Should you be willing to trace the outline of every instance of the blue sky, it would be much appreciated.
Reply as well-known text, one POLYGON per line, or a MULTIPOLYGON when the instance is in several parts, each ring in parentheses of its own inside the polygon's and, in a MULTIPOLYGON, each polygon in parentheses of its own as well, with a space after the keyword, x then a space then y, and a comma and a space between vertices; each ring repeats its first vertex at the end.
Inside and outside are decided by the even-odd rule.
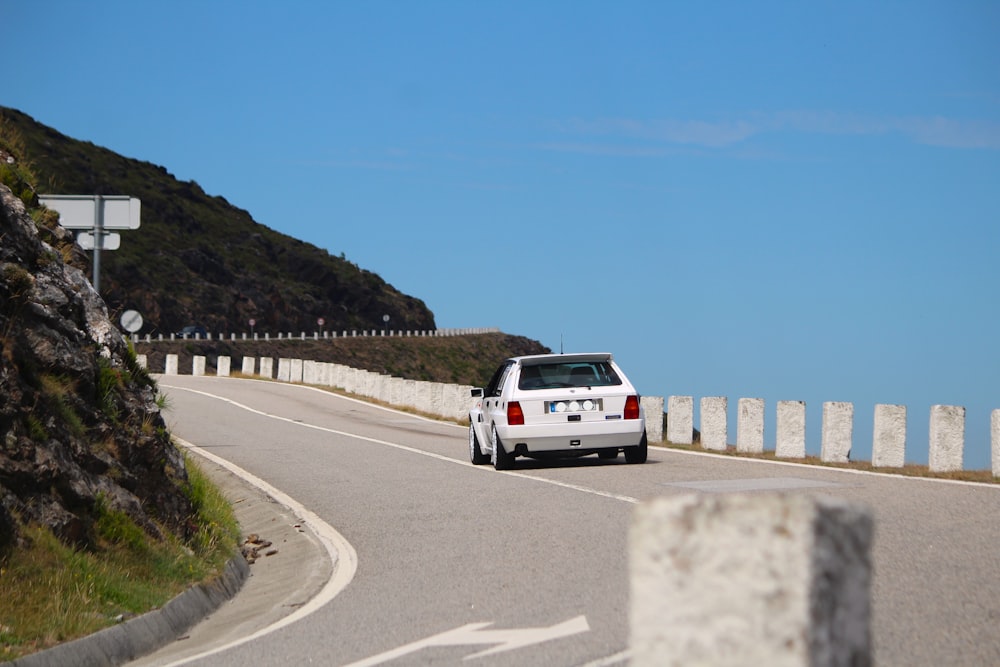
POLYGON ((773 446, 775 401, 806 400, 808 449, 818 454, 823 401, 855 402, 855 456, 870 459, 874 404, 908 405, 908 460, 926 463, 929 409, 934 403, 966 406, 966 467, 989 468, 989 411, 1000 407, 1000 6, 994 2, 192 2, 0 2, 6 59, 0 100, 63 133, 157 164, 250 212, 257 221, 351 260, 427 303, 441 327, 494 326, 568 351, 611 350, 644 394, 730 397, 730 441, 739 396, 767 400, 767 444, 773 446))

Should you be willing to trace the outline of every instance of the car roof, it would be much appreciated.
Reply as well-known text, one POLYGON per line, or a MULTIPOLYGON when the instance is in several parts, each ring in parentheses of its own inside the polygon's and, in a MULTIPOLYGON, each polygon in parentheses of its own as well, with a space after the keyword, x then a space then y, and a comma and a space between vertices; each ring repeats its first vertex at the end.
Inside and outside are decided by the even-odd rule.
POLYGON ((589 362, 610 361, 614 358, 611 353, 603 352, 597 353, 550 354, 540 355, 529 355, 510 358, 510 360, 518 363, 523 366, 541 365, 551 363, 572 363, 589 362))

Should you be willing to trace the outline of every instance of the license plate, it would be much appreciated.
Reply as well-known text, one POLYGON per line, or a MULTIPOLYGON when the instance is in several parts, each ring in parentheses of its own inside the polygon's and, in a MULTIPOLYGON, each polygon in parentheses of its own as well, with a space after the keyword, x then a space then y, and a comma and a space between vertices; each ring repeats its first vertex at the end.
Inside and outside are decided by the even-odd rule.
POLYGON ((572 413, 582 412, 603 411, 603 399, 592 399, 555 401, 547 402, 546 407, 547 412, 551 414, 572 413))

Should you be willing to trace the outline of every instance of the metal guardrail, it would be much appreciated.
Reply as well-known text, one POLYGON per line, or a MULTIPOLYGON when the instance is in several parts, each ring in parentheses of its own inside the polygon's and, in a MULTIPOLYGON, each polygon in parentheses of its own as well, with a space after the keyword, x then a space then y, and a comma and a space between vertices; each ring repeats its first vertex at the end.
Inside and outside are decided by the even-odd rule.
POLYGON ((268 332, 263 333, 253 332, 207 334, 203 337, 197 334, 192 336, 173 334, 143 335, 133 334, 129 336, 133 343, 152 343, 184 340, 199 341, 254 341, 263 342, 297 340, 332 340, 340 338, 391 337, 444 337, 500 333, 500 329, 493 327, 481 328, 452 328, 428 330, 409 330, 359 329, 336 331, 314 331, 310 333, 300 332, 297 336, 291 332, 278 332, 274 337, 268 332))

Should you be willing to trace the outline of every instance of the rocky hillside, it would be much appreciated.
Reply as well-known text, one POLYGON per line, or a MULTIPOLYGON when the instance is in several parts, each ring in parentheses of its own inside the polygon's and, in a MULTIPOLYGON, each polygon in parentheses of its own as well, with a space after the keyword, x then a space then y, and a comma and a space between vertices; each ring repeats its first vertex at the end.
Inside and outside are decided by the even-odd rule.
POLYGON ((14 156, 19 162, 29 164, 37 179, 37 189, 44 194, 127 195, 141 199, 141 229, 124 233, 120 249, 102 254, 101 293, 113 315, 132 308, 141 312, 146 324, 141 333, 172 333, 189 324, 199 324, 214 332, 245 331, 250 318, 255 319, 257 331, 311 331, 320 316, 330 330, 381 327, 383 315, 389 314, 395 329, 426 330, 435 328, 433 315, 421 300, 401 293, 373 273, 317 247, 286 236, 255 222, 247 211, 235 207, 221 197, 208 195, 194 182, 180 182, 163 167, 122 156, 88 142, 70 138, 16 110, 0 107, 0 137, 17 135, 23 154, 14 156))
POLYGON ((38 211, 41 229, 9 187, 0 184, 0 551, 21 540, 21 527, 29 523, 43 523, 64 541, 86 547, 94 541, 94 523, 99 513, 108 509, 124 512, 153 535, 160 535, 163 529, 185 536, 192 507, 183 490, 187 479, 183 459, 172 444, 156 402, 155 387, 108 316, 106 306, 79 269, 65 263, 75 253, 67 231, 47 225, 45 216, 38 211))

